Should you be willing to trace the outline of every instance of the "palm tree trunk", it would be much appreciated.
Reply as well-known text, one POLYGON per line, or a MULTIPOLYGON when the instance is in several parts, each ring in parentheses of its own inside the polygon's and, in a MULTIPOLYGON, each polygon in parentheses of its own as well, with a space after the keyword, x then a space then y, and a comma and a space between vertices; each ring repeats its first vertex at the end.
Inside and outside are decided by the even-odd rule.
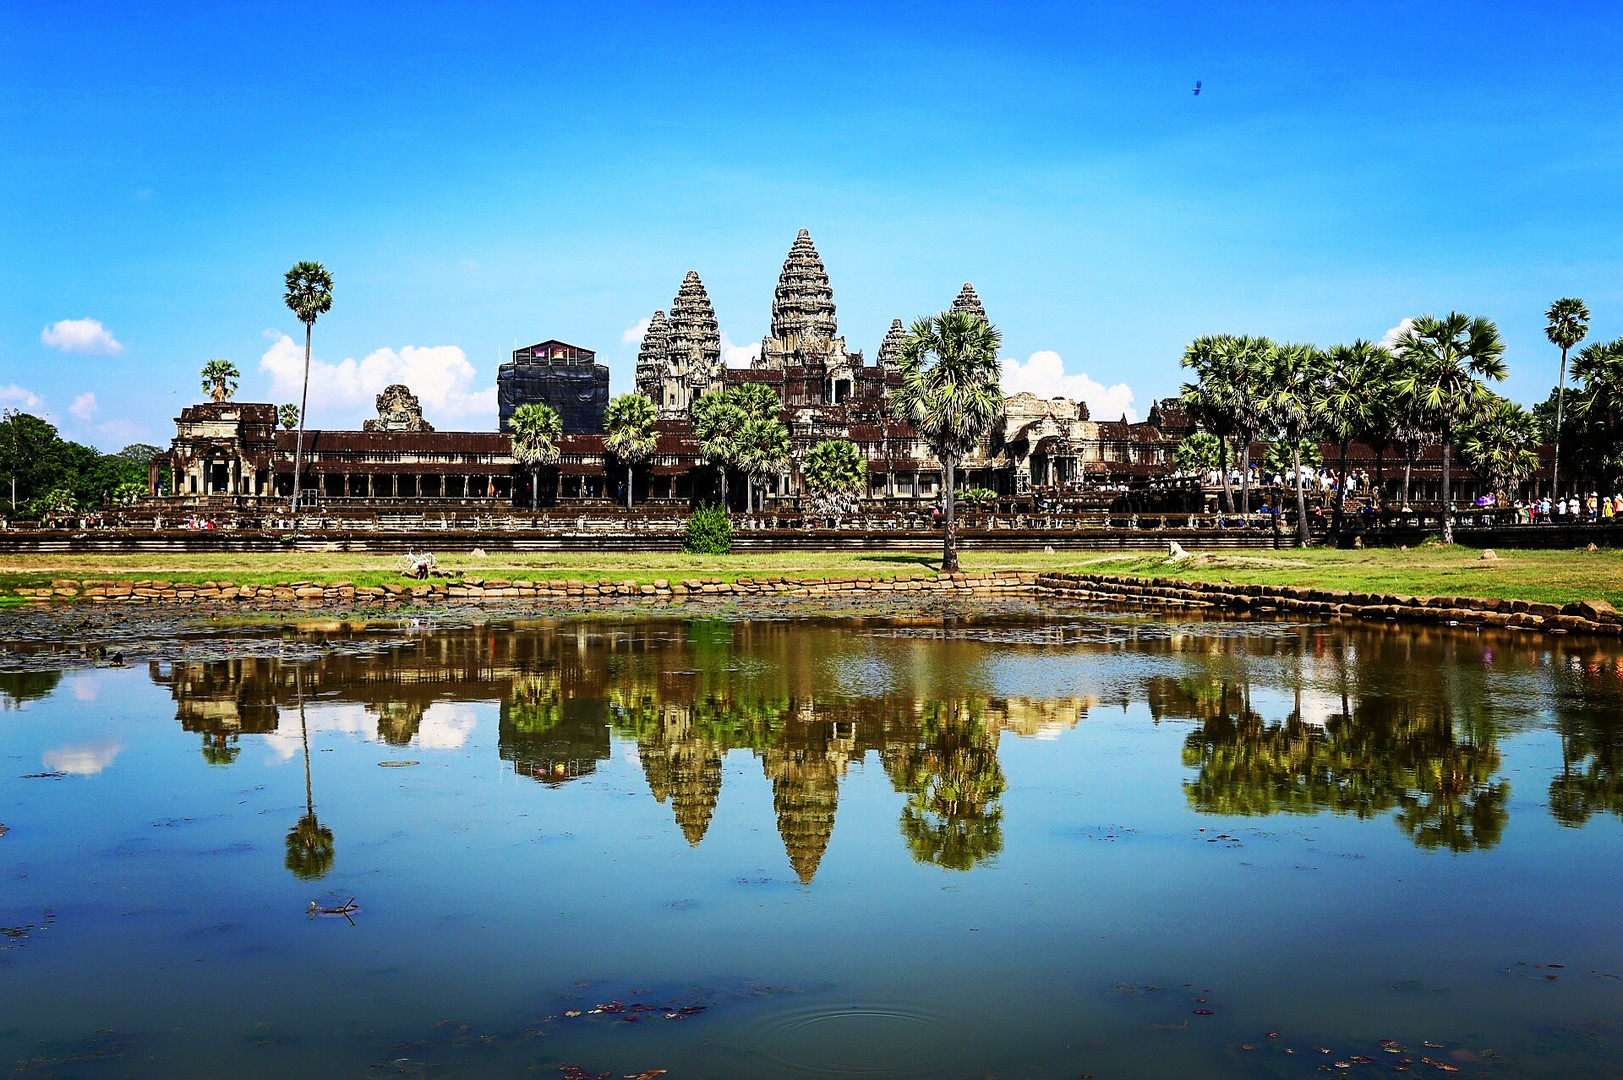
POLYGON ((1336 546, 1340 548, 1343 528, 1347 474, 1348 446, 1347 441, 1342 441, 1339 445, 1339 481, 1337 487, 1337 496, 1333 524, 1336 546))
POLYGON ((1553 499, 1558 497, 1560 449, 1560 440, 1563 417, 1563 409, 1564 387, 1567 363, 1567 348, 1563 347, 1561 356, 1560 379, 1558 386, 1557 409, 1557 423, 1555 431, 1551 497, 1553 499))
POLYGON ((302 445, 304 436, 308 389, 308 379, 311 355, 311 340, 313 323, 306 322, 306 345, 298 429, 293 476, 291 507, 292 513, 296 516, 300 503, 301 474, 302 466, 302 445))
POLYGON ((729 512, 727 478, 726 463, 723 462, 718 465, 718 469, 720 477, 720 492, 721 508, 725 514, 729 512))
POLYGON ((955 482, 955 457, 951 454, 943 456, 942 463, 944 468, 945 492, 943 552, 942 573, 956 573, 959 569, 957 553, 953 490, 955 482))
POLYGON ((1300 464, 1300 438, 1292 439, 1292 458, 1296 489, 1296 499, 1298 514, 1298 533, 1299 545, 1304 548, 1309 546, 1310 540, 1308 522, 1306 511, 1305 491, 1300 464))
POLYGON ((629 512, 632 508, 633 496, 633 485, 634 477, 633 470, 634 466, 628 462, 627 467, 626 507, 629 512))
POLYGON ((1228 513, 1232 514, 1234 509, 1234 501, 1228 473, 1230 460, 1228 439, 1224 436, 1220 441, 1220 475, 1224 509, 1228 513))
POLYGON ((1242 505, 1239 512, 1243 515, 1249 515, 1251 510, 1250 503, 1250 437, 1247 433, 1241 455, 1242 475, 1242 505))
POLYGON ((538 510, 539 483, 538 482, 538 469, 532 469, 531 473, 532 483, 532 510, 538 510))
POLYGON ((1377 467, 1375 493, 1375 504, 1378 510, 1384 507, 1384 445, 1376 448, 1377 467))
POLYGON ((1408 507, 1409 500, 1413 459, 1406 455, 1405 460, 1404 475, 1400 507, 1408 507))
POLYGON ((1445 415, 1442 430, 1442 484, 1441 495, 1443 522, 1442 539, 1445 545, 1451 545, 1453 541, 1453 527, 1450 503, 1450 419, 1445 415))
POLYGON ((308 732, 305 713, 305 706, 302 691, 302 677, 300 677, 297 691, 299 699, 299 712, 303 750, 307 803, 307 813, 313 817, 313 790, 311 776, 309 751, 308 732))

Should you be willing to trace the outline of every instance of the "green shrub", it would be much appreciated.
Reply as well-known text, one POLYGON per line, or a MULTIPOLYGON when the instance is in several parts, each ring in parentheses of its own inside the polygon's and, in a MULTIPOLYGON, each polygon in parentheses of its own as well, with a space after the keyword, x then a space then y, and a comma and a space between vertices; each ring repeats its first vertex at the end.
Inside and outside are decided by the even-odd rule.
POLYGON ((693 554, 730 554, 732 539, 732 529, 726 512, 717 504, 701 504, 688 519, 683 545, 684 551, 693 554))

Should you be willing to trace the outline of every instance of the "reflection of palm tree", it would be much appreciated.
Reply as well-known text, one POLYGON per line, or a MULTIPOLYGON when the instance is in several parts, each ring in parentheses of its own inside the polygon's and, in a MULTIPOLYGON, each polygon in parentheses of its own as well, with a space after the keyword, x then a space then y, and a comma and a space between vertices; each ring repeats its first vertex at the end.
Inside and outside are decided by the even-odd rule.
POLYGON ((287 834, 285 865, 299 880, 316 880, 330 873, 335 857, 333 832, 319 821, 314 813, 308 734, 301 680, 298 690, 300 719, 306 789, 306 812, 287 834))
POLYGON ((927 701, 916 739, 887 748, 886 765, 895 789, 908 795, 899 826, 911 854, 918 861, 956 870, 967 870, 1002 851, 1000 796, 1007 786, 997 756, 998 730, 983 721, 984 700, 927 701))
POLYGON ((205 732, 202 736, 202 755, 206 763, 212 766, 227 766, 233 763, 241 752, 236 735, 219 732, 213 733, 205 732))

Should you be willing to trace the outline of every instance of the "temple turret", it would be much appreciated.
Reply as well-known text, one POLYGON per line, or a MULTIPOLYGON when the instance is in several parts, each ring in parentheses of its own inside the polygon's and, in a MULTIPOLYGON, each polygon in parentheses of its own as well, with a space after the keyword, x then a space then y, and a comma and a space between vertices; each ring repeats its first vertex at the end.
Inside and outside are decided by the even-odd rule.
POLYGON ((906 331, 901 319, 894 319, 883 340, 876 355, 876 366, 882 370, 893 370, 899 366, 901 350, 906 340, 906 331))
POLYGON ((812 338, 833 339, 838 333, 832 290, 827 272, 807 230, 801 228, 783 264, 775 294, 771 319, 771 336, 777 338, 812 338))
POLYGON ((635 384, 638 392, 659 406, 663 406, 665 401, 663 382, 667 373, 670 330, 663 310, 655 310, 642 339, 636 363, 635 384))
POLYGON ((950 310, 966 312, 979 316, 982 320, 987 320, 987 314, 972 284, 966 282, 952 305, 950 310))
POLYGON ((686 415, 693 400, 720 382, 721 360, 719 327, 711 301, 696 271, 688 271, 670 309, 665 390, 660 406, 662 417, 686 415))

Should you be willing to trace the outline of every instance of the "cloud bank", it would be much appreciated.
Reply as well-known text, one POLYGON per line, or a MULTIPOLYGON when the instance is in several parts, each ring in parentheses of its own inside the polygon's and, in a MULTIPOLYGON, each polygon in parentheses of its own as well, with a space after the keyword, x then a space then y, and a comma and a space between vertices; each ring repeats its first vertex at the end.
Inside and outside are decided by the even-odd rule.
POLYGON ((41 340, 45 345, 71 353, 108 356, 120 354, 125 349, 100 322, 94 319, 86 318, 74 320, 63 320, 46 327, 41 333, 41 340))
MULTIPOLYGON (((421 399, 425 420, 442 430, 494 430, 497 420, 496 387, 474 388, 477 373, 460 347, 446 345, 426 347, 408 345, 398 349, 380 347, 359 360, 350 357, 336 364, 312 358, 310 369, 310 424, 314 427, 359 426, 359 421, 375 415, 375 398, 387 385, 402 383, 421 399)), ((282 332, 266 330, 272 343, 261 359, 258 367, 272 377, 272 394, 277 401, 299 401, 304 363, 303 345, 282 332)))
POLYGON ((1002 360, 1001 382, 1005 395, 1028 392, 1044 398, 1058 396, 1086 402, 1091 417, 1097 420, 1114 420, 1125 414, 1130 422, 1138 420, 1137 411, 1131 406, 1135 396, 1127 384, 1120 383, 1107 387, 1083 373, 1066 374, 1061 356, 1049 349, 1033 353, 1024 364, 1012 358, 1002 360))

